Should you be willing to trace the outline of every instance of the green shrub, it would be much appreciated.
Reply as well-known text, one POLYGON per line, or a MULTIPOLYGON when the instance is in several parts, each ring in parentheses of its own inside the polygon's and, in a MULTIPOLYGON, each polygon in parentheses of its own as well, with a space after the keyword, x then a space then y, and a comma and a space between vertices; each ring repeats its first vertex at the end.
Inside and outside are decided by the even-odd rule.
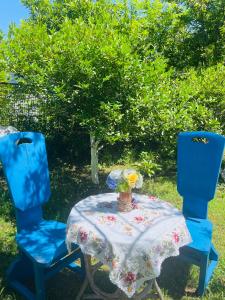
MULTIPOLYGON (((147 156, 138 157, 141 152, 157 152, 162 161, 176 159, 176 135, 182 131, 204 130, 225 133, 225 66, 221 63, 224 49, 222 37, 224 33, 222 1, 205 1, 199 9, 196 1, 184 1, 186 5, 179 1, 132 1, 132 5, 127 5, 127 1, 76 1, 72 0, 62 1, 36 1, 24 0, 31 13, 31 18, 23 22, 19 28, 12 26, 7 39, 0 44, 0 56, 6 60, 1 65, 17 75, 18 85, 15 97, 11 102, 0 100, 2 120, 5 112, 9 111, 8 104, 13 105, 22 99, 19 91, 38 98, 38 122, 28 122, 27 116, 18 116, 18 124, 10 124, 22 130, 39 130, 45 133, 50 141, 54 141, 54 149, 63 148, 66 157, 76 157, 79 162, 79 152, 84 162, 89 161, 89 135, 93 135, 99 148, 103 145, 121 144, 128 145, 134 154, 129 159, 129 153, 121 160, 128 161, 143 161, 142 165, 149 163, 147 156), (211 39, 203 41, 203 31, 211 39), (215 30, 219 32, 214 41, 212 34, 215 30), (203 24, 207 25, 202 32, 203 24)), ((152 174, 151 167, 146 167, 146 173, 152 174)))
POLYGON ((157 161, 157 157, 154 153, 150 152, 141 152, 139 156, 139 160, 133 164, 136 166, 137 166, 139 171, 144 175, 148 177, 152 177, 156 172, 161 170, 161 166, 155 161, 157 161))

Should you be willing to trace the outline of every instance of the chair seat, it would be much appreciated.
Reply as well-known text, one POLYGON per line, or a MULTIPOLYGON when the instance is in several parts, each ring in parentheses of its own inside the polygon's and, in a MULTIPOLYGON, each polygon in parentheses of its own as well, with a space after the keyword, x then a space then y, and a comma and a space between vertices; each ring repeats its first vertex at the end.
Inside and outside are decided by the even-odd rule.
POLYGON ((186 224, 191 235, 193 241, 189 244, 186 246, 188 246, 195 249, 199 251, 208 253, 209 252, 211 247, 212 231, 213 227, 211 222, 210 221, 206 219, 188 218, 186 220, 186 224))
POLYGON ((65 242, 66 229, 66 225, 64 223, 53 221, 46 221, 44 220, 36 226, 29 229, 23 230, 16 235, 16 239, 19 247, 23 251, 35 261, 41 264, 48 266, 52 264, 57 258, 62 257, 68 253, 65 242))

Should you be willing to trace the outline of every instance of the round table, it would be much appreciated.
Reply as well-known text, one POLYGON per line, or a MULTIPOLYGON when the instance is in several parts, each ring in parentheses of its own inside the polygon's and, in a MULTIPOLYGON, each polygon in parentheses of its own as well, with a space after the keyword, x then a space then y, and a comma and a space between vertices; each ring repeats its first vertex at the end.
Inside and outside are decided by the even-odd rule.
POLYGON ((137 299, 142 299, 149 291, 153 283, 157 286, 155 278, 159 276, 162 262, 168 257, 179 255, 179 248, 191 242, 191 237, 186 226, 185 220, 181 212, 169 203, 150 195, 133 194, 133 210, 129 212, 124 213, 117 211, 117 193, 106 193, 88 197, 75 205, 72 209, 68 219, 67 228, 67 242, 69 250, 72 243, 78 244, 85 256, 85 260, 87 269, 87 277, 79 296, 83 293, 84 289, 88 282, 94 290, 96 294, 104 299, 115 299, 117 295, 118 299, 122 299, 122 295, 118 296, 121 290, 128 298, 137 299), (94 283, 93 277, 96 270, 102 264, 109 266, 109 278, 120 290, 111 296, 98 289, 94 283), (90 264, 90 256, 97 258, 101 262, 92 268, 90 264), (145 289, 140 293, 136 292, 147 280, 149 289, 145 289))

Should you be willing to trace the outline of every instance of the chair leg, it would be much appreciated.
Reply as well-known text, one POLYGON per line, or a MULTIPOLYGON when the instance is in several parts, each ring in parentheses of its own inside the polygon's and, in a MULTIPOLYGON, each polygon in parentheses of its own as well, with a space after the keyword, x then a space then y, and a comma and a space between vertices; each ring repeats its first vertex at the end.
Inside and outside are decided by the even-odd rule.
POLYGON ((33 293, 29 288, 29 283, 30 279, 32 282, 33 274, 33 265, 31 262, 25 255, 21 253, 11 264, 8 269, 6 275, 7 281, 10 287, 11 287, 21 294, 25 299, 30 300, 35 300, 35 297, 33 293))
MULTIPOLYGON (((75 262, 70 263, 67 267, 68 268, 72 271, 78 274, 79 274, 81 280, 84 280, 86 276, 85 266, 83 254, 81 253, 79 257, 80 261, 80 264, 77 265, 75 262)), ((74 260, 78 259, 75 256, 74 260)))
POLYGON ((209 257, 210 260, 218 261, 219 256, 218 253, 215 248, 213 244, 212 243, 209 257))
POLYGON ((86 276, 86 271, 85 266, 84 255, 82 254, 80 258, 81 264, 81 272, 82 278, 83 280, 86 276))
POLYGON ((210 263, 209 263, 207 272, 206 281, 206 285, 207 285, 209 281, 212 276, 214 270, 218 262, 219 255, 218 254, 213 245, 212 244, 209 256, 210 263))
POLYGON ((206 256, 201 258, 200 269, 199 278, 199 282, 198 286, 197 291, 198 296, 202 296, 204 293, 205 288, 207 284, 206 283, 207 270, 208 264, 208 256, 206 256))
POLYGON ((197 291, 198 295, 201 296, 204 294, 204 291, 209 281, 218 262, 218 254, 213 245, 212 244, 211 249, 209 255, 202 258, 200 267, 199 284, 197 291))
POLYGON ((36 300, 45 300, 45 278, 44 269, 38 265, 36 263, 34 266, 35 280, 36 298, 36 300))

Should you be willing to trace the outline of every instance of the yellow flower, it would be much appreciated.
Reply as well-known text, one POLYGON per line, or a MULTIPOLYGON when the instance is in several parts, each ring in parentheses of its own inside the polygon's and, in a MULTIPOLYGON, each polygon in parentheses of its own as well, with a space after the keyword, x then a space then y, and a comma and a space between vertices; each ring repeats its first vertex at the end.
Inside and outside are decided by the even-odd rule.
POLYGON ((127 177, 128 183, 130 187, 135 187, 135 185, 138 179, 138 175, 134 173, 130 173, 132 174, 128 174, 127 177))

